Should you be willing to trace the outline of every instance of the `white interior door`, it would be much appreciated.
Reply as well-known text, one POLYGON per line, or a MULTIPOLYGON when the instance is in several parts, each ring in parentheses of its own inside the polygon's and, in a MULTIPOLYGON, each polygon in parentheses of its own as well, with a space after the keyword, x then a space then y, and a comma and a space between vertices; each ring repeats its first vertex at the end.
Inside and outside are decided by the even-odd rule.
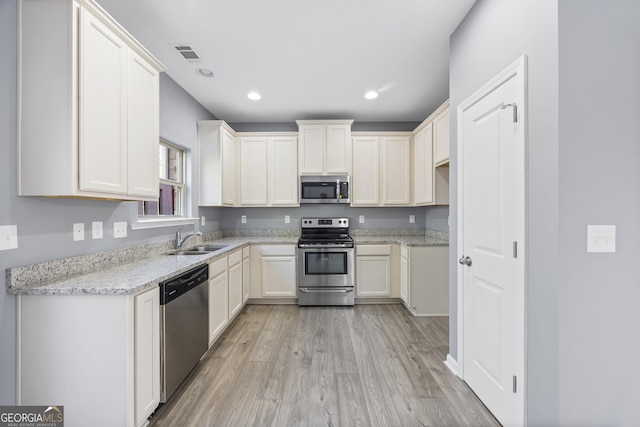
POLYGON ((524 340, 524 180, 525 58, 523 57, 458 107, 459 215, 459 300, 462 304, 462 341, 458 357, 462 356, 462 377, 502 424, 506 426, 523 425, 524 340))

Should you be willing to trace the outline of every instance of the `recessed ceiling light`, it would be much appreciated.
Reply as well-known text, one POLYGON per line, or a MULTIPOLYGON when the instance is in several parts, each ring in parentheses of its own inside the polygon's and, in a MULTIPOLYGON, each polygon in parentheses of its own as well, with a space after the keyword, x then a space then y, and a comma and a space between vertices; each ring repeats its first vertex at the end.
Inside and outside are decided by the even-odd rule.
POLYGON ((210 78, 214 77, 214 73, 210 70, 205 68, 198 68, 196 72, 202 76, 210 78))
POLYGON ((374 91, 368 91, 364 96, 365 98, 370 100, 378 97, 378 92, 374 91))
POLYGON ((251 92, 246 96, 251 100, 252 100, 256 101, 261 99, 261 95, 259 93, 255 92, 251 92))

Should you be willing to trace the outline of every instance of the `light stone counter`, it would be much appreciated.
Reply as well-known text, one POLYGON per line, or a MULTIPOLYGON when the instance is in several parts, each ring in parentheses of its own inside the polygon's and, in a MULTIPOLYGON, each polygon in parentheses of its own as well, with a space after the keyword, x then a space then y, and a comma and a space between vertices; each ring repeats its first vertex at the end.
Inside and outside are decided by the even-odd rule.
POLYGON ((96 254, 7 269, 7 290, 9 294, 61 295, 82 294, 105 295, 133 294, 157 285, 162 281, 168 279, 197 266, 207 263, 249 244, 297 244, 297 236, 256 236, 254 237, 231 237, 202 241, 198 244, 227 244, 228 246, 218 251, 194 255, 167 255, 163 253, 151 255, 141 259, 114 265, 99 263, 93 265, 94 270, 87 273, 84 263, 91 269, 91 262, 96 259, 96 254))
MULTIPOLYGON (((299 236, 296 230, 288 230, 283 233, 273 229, 267 236, 264 231, 256 230, 252 232, 224 237, 219 232, 205 235, 204 240, 194 238, 188 246, 212 244, 224 244, 229 245, 218 251, 194 255, 166 255, 173 247, 172 241, 156 243, 57 260, 7 269, 7 293, 12 294, 53 295, 87 294, 96 295, 116 295, 137 293, 199 265, 207 263, 249 244, 296 244, 299 236)), ((354 234, 355 244, 400 244, 408 246, 449 246, 447 234, 428 231, 423 234, 416 233, 409 235, 395 234, 387 230, 382 232, 370 234, 371 230, 366 230, 367 235, 354 234)))

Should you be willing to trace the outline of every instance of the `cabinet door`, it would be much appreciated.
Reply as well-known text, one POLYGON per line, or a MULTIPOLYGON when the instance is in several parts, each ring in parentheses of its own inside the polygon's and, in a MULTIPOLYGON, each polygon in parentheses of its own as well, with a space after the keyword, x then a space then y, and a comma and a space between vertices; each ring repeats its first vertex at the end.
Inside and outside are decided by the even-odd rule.
POLYGON ((241 191, 241 205, 257 205, 266 206, 268 203, 268 186, 267 163, 267 137, 244 137, 240 139, 241 177, 240 181, 241 191))
POLYGON ((363 206, 379 205, 380 200, 379 181, 379 140, 375 137, 354 137, 352 142, 353 156, 353 173, 351 179, 351 205, 365 205, 363 206))
POLYGON ((410 137, 382 137, 382 153, 383 197, 382 204, 386 206, 389 205, 409 205, 411 202, 411 162, 410 137))
POLYGON ((413 173, 414 203, 417 205, 427 205, 432 204, 434 200, 433 195, 433 162, 432 145, 433 141, 432 128, 431 122, 414 137, 414 156, 413 173))
POLYGON ((236 152, 235 139, 231 133, 222 127, 221 131, 222 153, 222 175, 221 204, 227 206, 233 206, 236 201, 236 152))
POLYGON ((143 59, 129 50, 128 69, 128 97, 127 122, 128 134, 127 138, 128 166, 128 194, 157 200, 159 189, 159 177, 158 162, 159 148, 158 95, 159 87, 157 71, 143 59))
POLYGON ((450 155, 449 152, 450 134, 449 109, 448 109, 437 116, 433 121, 434 131, 434 162, 436 166, 448 163, 450 155))
POLYGON ((296 290, 296 260, 295 256, 263 256, 261 260, 262 284, 262 297, 294 297, 297 295, 296 290))
POLYGON ((242 285, 243 299, 243 303, 246 303, 249 298, 250 292, 250 258, 249 257, 242 259, 242 285))
POLYGON ((159 325, 160 321, 159 312, 160 305, 159 296, 159 287, 154 288, 135 297, 134 369, 135 409, 135 425, 141 425, 158 406, 160 397, 160 338, 159 325))
POLYGON ((114 194, 126 194, 128 190, 127 185, 127 142, 126 119, 127 111, 125 91, 128 49, 123 40, 105 26, 85 9, 81 8, 80 28, 79 71, 79 182, 81 190, 96 191, 114 194))
POLYGON ((233 318, 243 307, 243 280, 242 276, 243 268, 242 262, 241 262, 231 267, 228 272, 228 279, 229 283, 228 296, 229 318, 233 318))
POLYGON ((410 305, 410 300, 409 273, 409 260, 403 256, 400 259, 400 274, 401 278, 400 283, 401 284, 400 291, 400 296, 403 301, 408 305, 410 305))
POLYGON ((325 129, 325 136, 326 140, 325 149, 325 170, 326 174, 350 174, 352 165, 351 158, 352 153, 351 146, 351 125, 327 125, 325 129))
POLYGON ((294 137, 270 137, 268 140, 269 160, 268 164, 269 184, 269 204, 276 206, 296 206, 299 204, 298 193, 298 175, 297 168, 298 164, 297 151, 297 139, 294 137))
POLYGON ((324 152, 325 148, 324 139, 324 126, 320 125, 299 125, 299 171, 301 175, 307 174, 316 175, 324 174, 324 161, 325 157, 324 152))
POLYGON ((390 276, 391 265, 389 256, 357 256, 356 259, 357 296, 362 297, 387 297, 391 295, 390 276))
POLYGON ((228 313, 228 277, 226 271, 224 273, 220 274, 209 281, 209 345, 211 346, 226 326, 229 318, 228 313))

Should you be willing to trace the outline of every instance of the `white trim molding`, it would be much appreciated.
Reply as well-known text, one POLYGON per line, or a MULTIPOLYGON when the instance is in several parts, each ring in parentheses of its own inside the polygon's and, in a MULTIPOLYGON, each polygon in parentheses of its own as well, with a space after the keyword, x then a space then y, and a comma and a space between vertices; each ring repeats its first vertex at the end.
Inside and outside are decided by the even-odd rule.
POLYGON ((446 360, 444 362, 445 366, 455 375, 459 377, 460 377, 458 368, 458 364, 457 360, 453 358, 450 354, 447 354, 446 360))

